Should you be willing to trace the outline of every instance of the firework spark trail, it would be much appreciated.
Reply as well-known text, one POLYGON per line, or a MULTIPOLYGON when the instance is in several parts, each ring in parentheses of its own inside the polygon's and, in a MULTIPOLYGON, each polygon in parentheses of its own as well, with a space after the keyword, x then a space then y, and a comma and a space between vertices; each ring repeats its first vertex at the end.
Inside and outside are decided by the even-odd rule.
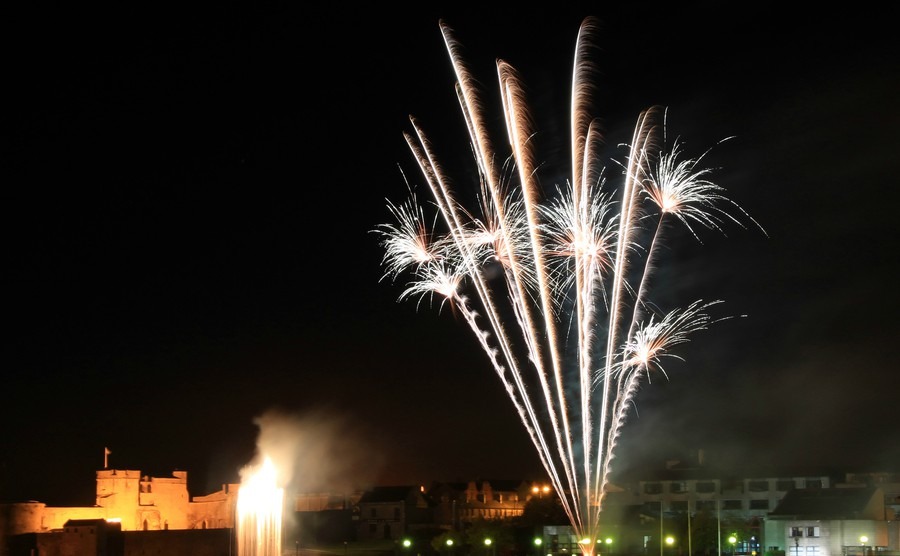
MULTIPOLYGON (((465 227, 461 220, 455 201, 446 186, 446 182, 430 151, 429 144, 424 134, 412 118, 410 118, 417 132, 418 144, 410 135, 406 134, 408 144, 416 157, 437 201, 440 211, 444 216, 468 273, 472 278, 477 291, 485 307, 490 326, 499 339, 499 347, 502 351, 505 360, 509 365, 518 395, 513 393, 505 376, 505 367, 497 361, 493 352, 494 348, 487 348, 497 371, 511 395, 538 450, 545 460, 548 448, 539 423, 539 419, 531 401, 527 394, 527 388, 522 381, 522 373, 518 369, 519 362, 510 350, 510 343, 482 271, 474 265, 478 258, 472 253, 472 247, 466 239, 464 232, 465 227)), ((509 248, 511 241, 505 241, 508 251, 506 255, 513 261, 512 266, 516 267, 514 250, 509 248)), ((483 342, 486 338, 486 333, 478 328, 474 320, 470 323, 483 342)), ((495 204, 495 207, 503 229, 503 214, 495 204)), ((554 469, 554 465, 546 465, 547 470, 554 469)), ((557 475, 553 475, 557 485, 559 480, 557 475)), ((495 202, 500 199, 499 195, 494 195, 495 202)), ((571 515, 572 509, 567 507, 567 512, 571 515)))
MULTIPOLYGON (((525 208, 537 284, 553 375, 556 399, 554 403, 554 391, 549 381, 549 374, 545 369, 537 338, 539 334, 524 292, 520 292, 515 299, 522 303, 520 311, 517 303, 517 314, 521 313, 527 323, 523 330, 527 331, 528 343, 535 346, 532 359, 538 368, 538 375, 555 438, 557 448, 561 461, 575 462, 569 423, 566 414, 561 359, 557 346, 558 342, 556 326, 553 317, 554 309, 549 291, 549 284, 540 230, 540 208, 538 204, 538 189, 534 174, 535 170, 530 140, 532 133, 523 91, 515 72, 509 64, 499 61, 498 70, 509 139, 523 192, 523 201, 525 208), (562 430, 560 430, 560 413, 562 417, 562 430), (558 403, 560 410, 556 409, 558 403)), ((564 470, 569 488, 577 493, 578 484, 574 477, 575 469, 565 465, 564 470)), ((566 510, 577 514, 580 505, 576 504, 566 510)), ((562 484, 555 484, 559 490, 562 484)))
POLYGON ((608 192, 599 153, 603 138, 591 113, 592 67, 588 53, 598 26, 592 17, 583 22, 576 41, 571 104, 571 178, 555 199, 541 199, 532 140, 533 126, 520 77, 509 63, 497 60, 497 73, 510 153, 505 177, 490 139, 476 82, 467 68, 450 27, 439 22, 456 78, 455 90, 479 173, 481 217, 476 217, 457 200, 420 124, 410 116, 414 132, 403 135, 430 189, 446 233, 430 231, 413 192, 407 204, 387 206, 397 225, 381 224, 384 275, 395 279, 405 271, 413 276, 399 300, 439 296, 458 310, 489 358, 534 445, 578 538, 592 539, 580 547, 589 556, 595 552, 601 509, 617 441, 640 383, 654 372, 666 377, 662 358, 677 357, 671 350, 714 322, 706 312, 715 302, 694 301, 686 308, 659 313, 647 298, 664 222, 679 222, 698 240, 693 224, 720 232, 723 220, 739 221, 717 205, 721 202, 736 204, 722 196, 722 188, 707 180, 708 169, 696 169, 700 159, 682 159, 680 142, 665 153, 665 121, 661 107, 650 107, 639 114, 623 169, 622 192, 608 192), (477 294, 471 300, 461 291, 468 286, 477 294), (645 223, 656 222, 649 234, 645 223))

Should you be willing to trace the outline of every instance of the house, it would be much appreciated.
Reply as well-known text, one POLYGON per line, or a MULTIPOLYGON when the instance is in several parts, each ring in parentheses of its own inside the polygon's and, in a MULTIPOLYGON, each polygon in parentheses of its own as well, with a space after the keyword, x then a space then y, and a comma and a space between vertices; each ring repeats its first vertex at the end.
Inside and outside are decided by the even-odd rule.
POLYGON ((869 556, 873 550, 880 551, 888 549, 890 545, 889 538, 896 538, 898 522, 888 520, 894 516, 886 510, 884 494, 879 487, 866 486, 853 488, 808 488, 789 490, 776 507, 766 517, 764 525, 766 548, 785 550, 789 556, 869 556))
POLYGON ((463 482, 434 482, 427 494, 434 504, 434 523, 441 528, 457 530, 463 529, 467 525, 479 520, 499 520, 510 519, 522 516, 526 502, 534 496, 553 496, 550 487, 528 481, 495 479, 463 482))
POLYGON ((424 494, 423 487, 408 485, 403 486, 385 486, 375 487, 363 493, 358 502, 358 515, 357 540, 396 540, 419 528, 431 528, 433 521, 433 511, 424 494))

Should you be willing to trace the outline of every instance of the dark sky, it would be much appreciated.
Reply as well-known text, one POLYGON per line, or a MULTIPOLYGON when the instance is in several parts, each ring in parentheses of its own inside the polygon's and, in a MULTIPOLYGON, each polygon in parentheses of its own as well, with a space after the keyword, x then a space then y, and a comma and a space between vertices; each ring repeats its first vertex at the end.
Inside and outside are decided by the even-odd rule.
POLYGON ((715 3, 690 8, 604 7, 593 2, 587 9, 482 12, 461 9, 357 14, 346 6, 317 10, 218 8, 201 11, 38 11, 9 14, 4 20, 2 148, 5 356, 0 415, 0 500, 35 499, 52 504, 93 504, 94 474, 110 447, 110 466, 163 476, 175 469, 188 470, 192 496, 214 492, 252 458, 262 423, 289 423, 275 438, 297 454, 296 489, 309 489, 459 479, 541 477, 539 459, 488 361, 465 325, 448 312, 397 300, 404 284, 382 280, 381 250, 373 228, 390 220, 385 199, 405 200, 403 173, 424 186, 402 137, 411 114, 419 118, 462 183, 470 168, 450 65, 437 24, 442 17, 454 28, 491 101, 495 92, 494 58, 510 61, 525 79, 548 162, 565 155, 572 53, 579 24, 587 14, 601 18, 597 114, 605 124, 612 159, 642 110, 652 105, 668 106, 670 135, 683 137, 688 154, 697 155, 729 136, 707 156, 717 183, 767 230, 733 226, 667 245, 670 263, 656 275, 666 294, 682 305, 698 297, 724 300, 727 313, 744 316, 697 335, 666 368, 669 378, 643 385, 619 447, 619 469, 654 464, 699 448, 726 465, 833 466, 864 470, 895 469, 900 458, 896 342, 900 340, 897 249, 900 53, 890 18, 873 7, 832 13, 787 13, 759 4, 724 11, 715 3))

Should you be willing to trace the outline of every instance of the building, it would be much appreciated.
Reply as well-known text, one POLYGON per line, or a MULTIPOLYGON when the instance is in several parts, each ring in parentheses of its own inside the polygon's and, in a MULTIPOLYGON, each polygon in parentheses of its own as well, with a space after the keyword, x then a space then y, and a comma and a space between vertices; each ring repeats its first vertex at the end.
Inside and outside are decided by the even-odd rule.
MULTIPOLYGON (((668 556, 705 553, 754 556, 753 552, 784 551, 790 556, 900 556, 900 481, 895 473, 855 473, 837 479, 829 475, 755 474, 743 477, 720 473, 703 465, 683 465, 674 461, 664 469, 630 479, 618 477, 615 485, 608 485, 601 516, 601 539, 615 556, 664 554, 668 556), (741 532, 730 546, 721 543, 739 528, 741 532), (674 545, 663 545, 663 539, 671 534, 677 539, 674 545)), ((135 470, 104 469, 96 472, 96 505, 81 507, 51 507, 36 501, 0 504, 0 556, 38 553, 47 556, 68 554, 56 549, 92 539, 94 544, 80 547, 77 554, 114 554, 120 545, 125 555, 159 553, 210 554, 233 543, 238 485, 226 484, 217 492, 192 498, 187 491, 187 472, 175 470, 170 477, 148 477, 135 470)), ((525 515, 525 505, 536 498, 556 499, 556 494, 545 484, 521 480, 478 480, 463 482, 434 482, 429 490, 413 485, 377 487, 361 492, 306 494, 293 499, 294 512, 286 515, 282 540, 289 546, 358 541, 395 541, 412 535, 420 543, 448 531, 462 532, 478 521, 510 522, 525 515)), ((549 519, 540 512, 537 522, 531 516, 521 545, 535 551, 534 537, 542 538, 542 553, 570 554, 579 542, 566 526, 567 519, 549 519)))
MULTIPOLYGON (((72 538, 73 531, 83 533, 86 527, 97 527, 98 522, 115 523, 116 530, 124 532, 138 531, 197 530, 220 528, 233 529, 238 485, 224 485, 219 492, 191 499, 187 489, 187 471, 174 471, 171 477, 158 477, 142 476, 139 470, 104 469, 96 472, 96 505, 84 507, 54 507, 35 501, 19 503, 0 504, 0 556, 6 556, 10 538, 25 535, 53 534, 35 541, 35 546, 59 538, 72 538)), ((39 554, 53 554, 42 550, 39 554)))
POLYGON ((775 509, 766 516, 764 537, 769 550, 785 550, 789 556, 868 556, 873 552, 881 553, 890 549, 897 550, 896 545, 890 547, 889 532, 893 527, 895 536, 898 525, 893 512, 887 513, 883 491, 876 487, 834 488, 829 489, 809 488, 791 490, 783 498, 775 509))
POLYGON ((358 501, 358 515, 357 540, 363 541, 374 540, 398 540, 417 529, 429 528, 433 526, 433 511, 424 494, 422 487, 410 485, 403 486, 381 486, 365 491, 358 501))
POLYGON ((478 520, 494 520, 513 519, 523 515, 525 504, 533 497, 555 495, 547 484, 516 480, 499 480, 495 479, 463 482, 434 482, 427 492, 434 505, 434 524, 441 528, 459 530, 478 520))

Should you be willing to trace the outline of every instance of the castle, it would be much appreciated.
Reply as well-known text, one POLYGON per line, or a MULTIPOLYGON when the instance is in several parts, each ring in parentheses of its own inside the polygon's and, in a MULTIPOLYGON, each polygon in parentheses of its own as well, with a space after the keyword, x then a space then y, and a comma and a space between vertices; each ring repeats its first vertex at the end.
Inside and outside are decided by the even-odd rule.
POLYGON ((47 533, 63 530, 70 521, 100 520, 119 524, 121 531, 152 531, 230 528, 234 527, 238 484, 225 484, 221 490, 205 496, 189 497, 186 471, 174 471, 171 477, 158 477, 142 476, 139 470, 102 469, 96 472, 96 505, 88 507, 52 507, 40 502, 32 501, 18 503, 0 504, 0 556, 7 556, 6 540, 12 536, 30 533, 47 533))

